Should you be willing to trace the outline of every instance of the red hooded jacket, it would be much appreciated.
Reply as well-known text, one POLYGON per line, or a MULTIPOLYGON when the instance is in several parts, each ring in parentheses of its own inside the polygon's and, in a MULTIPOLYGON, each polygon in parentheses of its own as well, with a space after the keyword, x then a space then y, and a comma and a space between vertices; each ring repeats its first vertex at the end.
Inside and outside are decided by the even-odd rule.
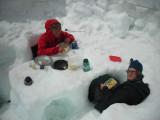
POLYGON ((55 19, 49 19, 51 20, 47 20, 47 23, 46 21, 45 26, 46 32, 42 34, 40 38, 39 37, 38 45, 38 49, 37 53, 38 57, 40 55, 51 55, 59 53, 59 47, 56 47, 57 45, 65 40, 65 38, 69 38, 70 39, 70 43, 74 41, 74 39, 73 35, 66 33, 68 32, 61 31, 56 41, 55 38, 50 29, 50 28, 52 24, 57 22, 60 23, 55 19))

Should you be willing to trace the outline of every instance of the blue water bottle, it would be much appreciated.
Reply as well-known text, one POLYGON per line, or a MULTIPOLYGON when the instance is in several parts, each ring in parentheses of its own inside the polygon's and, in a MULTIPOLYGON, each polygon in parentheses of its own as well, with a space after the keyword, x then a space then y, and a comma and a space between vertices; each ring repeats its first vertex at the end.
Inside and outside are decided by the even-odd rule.
POLYGON ((78 45, 76 41, 72 42, 72 49, 78 49, 78 45))

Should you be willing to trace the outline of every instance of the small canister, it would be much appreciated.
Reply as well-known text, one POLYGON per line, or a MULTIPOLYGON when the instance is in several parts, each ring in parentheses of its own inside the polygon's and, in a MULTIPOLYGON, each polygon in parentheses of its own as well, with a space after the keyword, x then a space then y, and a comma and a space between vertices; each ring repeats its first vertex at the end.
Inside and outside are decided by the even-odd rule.
POLYGON ((84 59, 83 62, 83 71, 86 72, 90 71, 90 67, 88 59, 84 59))
POLYGON ((32 80, 29 76, 27 76, 24 81, 24 84, 28 86, 32 85, 33 81, 32 80))
POLYGON ((40 69, 44 69, 44 65, 42 65, 44 64, 40 65, 40 69))
POLYGON ((76 41, 75 40, 72 44, 72 49, 78 49, 78 45, 76 41))
POLYGON ((44 65, 45 66, 43 61, 42 60, 40 67, 40 69, 44 69, 44 65))

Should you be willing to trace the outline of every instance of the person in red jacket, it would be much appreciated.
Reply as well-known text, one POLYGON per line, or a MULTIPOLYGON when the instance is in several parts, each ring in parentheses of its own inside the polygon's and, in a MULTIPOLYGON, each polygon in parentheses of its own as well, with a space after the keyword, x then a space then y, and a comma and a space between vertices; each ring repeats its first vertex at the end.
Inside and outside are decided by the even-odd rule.
POLYGON ((55 19, 49 19, 51 20, 47 20, 47 23, 46 21, 45 26, 46 32, 42 34, 40 38, 39 37, 38 45, 38 49, 37 54, 38 56, 43 55, 53 55, 58 53, 62 53, 66 50, 62 47, 57 47, 58 44, 64 42, 64 44, 68 44, 72 43, 75 39, 74 39, 73 35, 70 34, 66 32, 62 31, 61 30, 61 26, 60 22, 55 19))

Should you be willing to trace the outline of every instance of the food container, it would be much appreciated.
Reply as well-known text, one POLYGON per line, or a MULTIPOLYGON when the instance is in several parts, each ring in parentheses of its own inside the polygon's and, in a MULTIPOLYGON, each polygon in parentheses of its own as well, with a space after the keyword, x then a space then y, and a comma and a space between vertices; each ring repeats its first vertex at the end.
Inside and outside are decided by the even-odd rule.
POLYGON ((37 56, 34 60, 35 64, 40 65, 38 66, 45 65, 43 66, 51 65, 53 63, 53 59, 49 56, 45 55, 40 55, 42 56, 37 56))
POLYGON ((61 47, 64 48, 65 51, 64 52, 68 51, 69 47, 69 46, 63 43, 61 43, 57 45, 57 47, 61 47))

